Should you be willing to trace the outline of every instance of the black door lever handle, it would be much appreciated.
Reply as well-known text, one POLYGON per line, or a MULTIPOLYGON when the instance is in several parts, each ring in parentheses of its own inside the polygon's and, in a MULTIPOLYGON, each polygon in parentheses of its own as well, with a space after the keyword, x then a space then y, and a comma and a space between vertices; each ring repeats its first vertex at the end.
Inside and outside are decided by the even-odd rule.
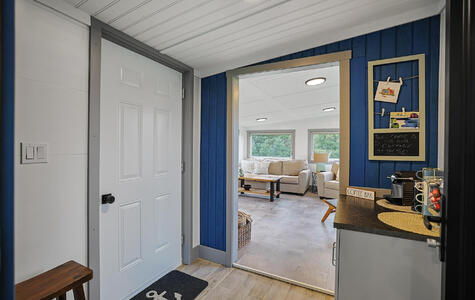
POLYGON ((102 204, 111 204, 115 202, 115 197, 110 193, 108 194, 106 194, 102 195, 101 200, 102 200, 102 204))

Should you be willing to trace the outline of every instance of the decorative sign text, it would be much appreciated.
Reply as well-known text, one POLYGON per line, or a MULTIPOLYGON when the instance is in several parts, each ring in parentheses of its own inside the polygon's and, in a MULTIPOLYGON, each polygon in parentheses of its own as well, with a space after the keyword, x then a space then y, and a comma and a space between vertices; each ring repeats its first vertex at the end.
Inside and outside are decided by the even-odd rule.
POLYGON ((346 195, 365 199, 370 200, 375 200, 375 192, 373 191, 365 190, 356 188, 348 187, 347 187, 346 191, 346 195))

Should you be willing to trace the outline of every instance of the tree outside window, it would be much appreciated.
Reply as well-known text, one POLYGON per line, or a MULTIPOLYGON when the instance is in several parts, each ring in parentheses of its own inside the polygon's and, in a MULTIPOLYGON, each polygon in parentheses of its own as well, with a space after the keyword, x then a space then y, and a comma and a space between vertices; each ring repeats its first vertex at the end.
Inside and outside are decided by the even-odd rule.
POLYGON ((329 153, 329 158, 334 159, 340 159, 340 146, 339 148, 340 140, 340 136, 339 132, 312 132, 312 137, 313 147, 312 158, 314 153, 329 153))
POLYGON ((271 132, 248 132, 249 154, 250 157, 262 157, 285 158, 291 158, 293 155, 293 147, 294 139, 293 132, 271 132))

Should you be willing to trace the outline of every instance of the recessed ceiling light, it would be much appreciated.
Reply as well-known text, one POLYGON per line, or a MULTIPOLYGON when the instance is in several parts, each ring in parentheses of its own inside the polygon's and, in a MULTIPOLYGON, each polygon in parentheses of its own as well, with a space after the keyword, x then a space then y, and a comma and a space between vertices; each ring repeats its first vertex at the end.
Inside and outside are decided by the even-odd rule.
POLYGON ((336 110, 336 107, 335 106, 331 106, 329 107, 325 107, 321 109, 325 112, 330 112, 336 110))
POLYGON ((256 121, 258 122, 262 122, 267 121, 267 118, 257 118, 256 121))
POLYGON ((318 78, 313 78, 306 81, 305 84, 311 86, 323 84, 326 80, 326 78, 324 77, 316 77, 318 78))

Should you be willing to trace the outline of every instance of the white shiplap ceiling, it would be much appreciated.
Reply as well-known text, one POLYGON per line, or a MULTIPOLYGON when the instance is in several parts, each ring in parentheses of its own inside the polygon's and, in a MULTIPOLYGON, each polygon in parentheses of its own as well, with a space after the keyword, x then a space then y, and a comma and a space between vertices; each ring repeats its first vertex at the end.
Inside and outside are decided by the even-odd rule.
POLYGON ((338 119, 339 113, 339 67, 330 65, 320 65, 310 69, 295 70, 288 72, 264 73, 256 77, 244 78, 239 80, 239 126, 245 128, 278 123, 287 123, 291 121, 299 121, 312 118, 327 117, 333 116, 338 119), (325 77, 326 81, 322 85, 310 86, 306 85, 305 81, 317 77, 325 77), (323 112, 321 108, 333 106, 337 109, 331 112, 323 112), (256 118, 267 118, 267 122, 257 122, 256 118))
POLYGON ((203 77, 227 70, 366 33, 401 24, 440 13, 446 0, 62 0, 76 8, 83 11, 176 59, 185 63, 194 68, 197 75, 203 77))

